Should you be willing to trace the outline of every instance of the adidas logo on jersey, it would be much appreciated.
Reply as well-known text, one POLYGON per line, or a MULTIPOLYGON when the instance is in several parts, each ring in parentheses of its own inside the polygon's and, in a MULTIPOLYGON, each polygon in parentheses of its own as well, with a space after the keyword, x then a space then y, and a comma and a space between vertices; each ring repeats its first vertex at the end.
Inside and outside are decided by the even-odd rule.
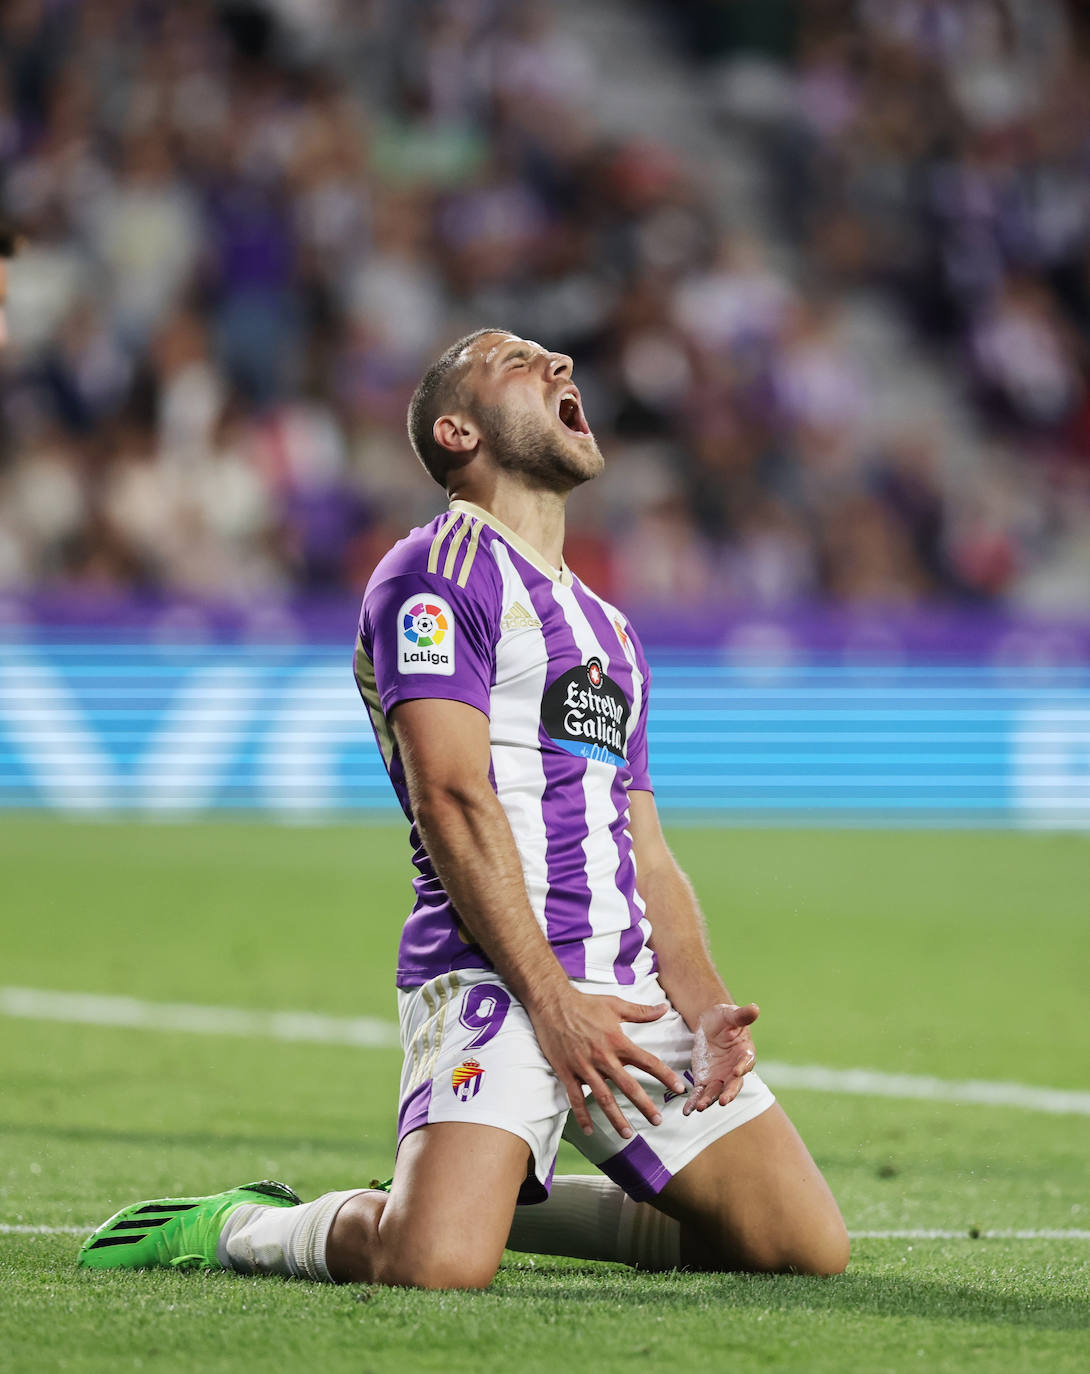
POLYGON ((506 632, 523 629, 532 629, 541 627, 542 622, 517 601, 510 606, 501 619, 501 632, 506 632))

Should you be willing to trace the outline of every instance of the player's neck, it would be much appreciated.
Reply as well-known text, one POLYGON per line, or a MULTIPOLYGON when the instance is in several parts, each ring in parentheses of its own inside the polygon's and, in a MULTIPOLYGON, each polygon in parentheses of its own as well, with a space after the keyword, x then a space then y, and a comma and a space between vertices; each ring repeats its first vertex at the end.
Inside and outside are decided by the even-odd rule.
POLYGON ((451 498, 465 500, 483 509, 529 544, 550 566, 559 569, 563 566, 566 494, 529 490, 521 486, 513 487, 503 482, 497 482, 484 491, 468 489, 451 491, 451 498))

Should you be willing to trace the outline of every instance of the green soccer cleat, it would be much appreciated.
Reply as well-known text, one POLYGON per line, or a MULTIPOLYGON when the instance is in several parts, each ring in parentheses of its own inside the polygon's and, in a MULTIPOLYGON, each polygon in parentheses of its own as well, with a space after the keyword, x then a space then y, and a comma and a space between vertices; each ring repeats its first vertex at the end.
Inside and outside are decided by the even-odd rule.
POLYGON ((76 1262, 81 1266, 105 1269, 139 1269, 157 1267, 220 1269, 216 1255, 218 1239, 226 1219, 238 1206, 249 1203, 285 1207, 299 1205, 302 1200, 283 1183, 264 1180, 206 1197, 168 1199, 140 1202, 122 1209, 94 1232, 82 1245, 76 1262))

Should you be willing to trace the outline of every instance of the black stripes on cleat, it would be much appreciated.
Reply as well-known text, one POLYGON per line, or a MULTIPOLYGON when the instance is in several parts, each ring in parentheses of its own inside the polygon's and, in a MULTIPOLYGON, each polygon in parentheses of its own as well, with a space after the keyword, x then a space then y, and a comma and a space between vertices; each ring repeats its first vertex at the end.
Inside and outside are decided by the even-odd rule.
POLYGON ((146 1237, 146 1229, 140 1234, 121 1236, 109 1236, 95 1240, 88 1248, 93 1249, 137 1243, 146 1237))
POLYGON ((289 1186, 274 1180, 261 1180, 256 1182, 240 1186, 239 1191, 253 1192, 263 1196, 283 1199, 288 1201, 293 1205, 302 1205, 302 1200, 289 1186))
MULTIPOLYGON (((136 1214, 161 1213, 168 1213, 173 1214, 191 1210, 199 1204, 193 1203, 151 1203, 136 1209, 136 1214)), ((166 1216, 163 1220, 170 1219, 166 1216)))

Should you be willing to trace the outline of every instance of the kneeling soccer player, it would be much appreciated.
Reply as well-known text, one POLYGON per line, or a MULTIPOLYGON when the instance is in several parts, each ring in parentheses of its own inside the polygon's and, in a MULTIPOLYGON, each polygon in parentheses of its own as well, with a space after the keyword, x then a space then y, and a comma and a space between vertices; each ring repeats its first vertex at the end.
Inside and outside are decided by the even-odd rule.
POLYGON ((314 1279, 439 1287, 483 1287, 491 1281, 505 1247, 640 1265, 838 1274, 848 1261, 848 1238, 834 1199, 797 1133, 755 1071, 750 1029, 758 1008, 735 1006, 709 957, 695 897, 663 840, 651 789, 646 738, 650 673, 633 626, 571 573, 562 557, 566 499, 604 465, 565 357, 496 328, 460 339, 427 370, 409 406, 409 431, 417 456, 450 496, 450 510, 397 544, 378 565, 365 594, 356 649, 356 677, 393 785, 413 830, 416 902, 403 931, 397 976, 404 1057, 396 1168, 389 1188, 349 1189, 303 1204, 283 1184, 256 1183, 208 1198, 142 1202, 120 1212, 84 1243, 79 1262, 100 1268, 188 1264, 314 1279), (551 1179, 562 1133, 602 1173, 551 1179), (627 1117, 610 1085, 632 1105, 627 1117))

